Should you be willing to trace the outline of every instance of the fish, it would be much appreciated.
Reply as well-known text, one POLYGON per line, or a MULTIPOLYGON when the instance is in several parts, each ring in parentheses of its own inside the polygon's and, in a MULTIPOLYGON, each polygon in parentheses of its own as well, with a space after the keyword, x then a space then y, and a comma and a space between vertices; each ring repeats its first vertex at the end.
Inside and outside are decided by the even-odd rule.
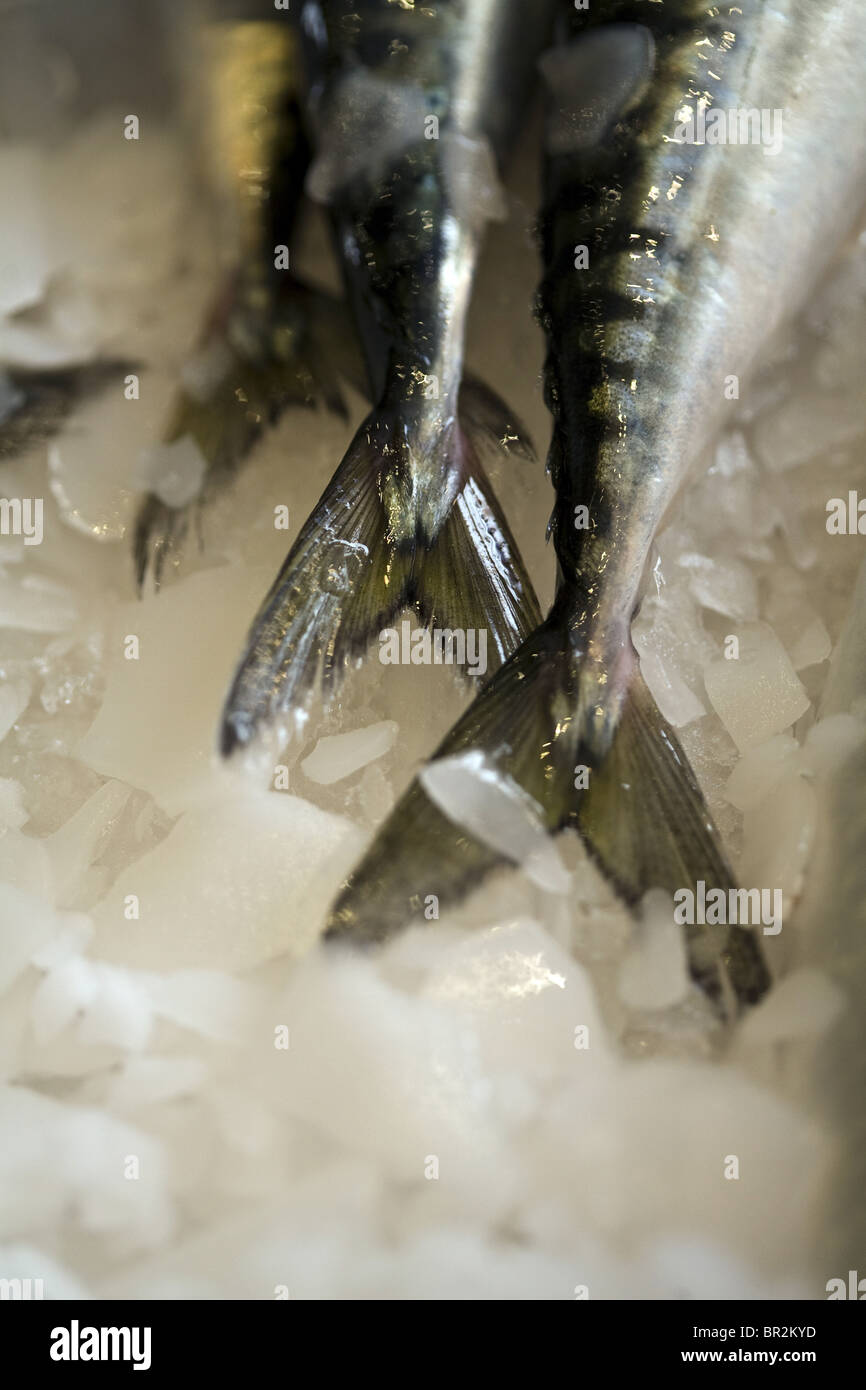
POLYGON ((311 197, 330 207, 348 294, 362 342, 374 405, 357 431, 341 463, 300 532, 255 619, 224 705, 220 735, 223 756, 250 744, 266 727, 301 726, 317 691, 326 708, 350 663, 360 663, 374 637, 404 608, 414 609, 424 624, 446 630, 487 630, 491 665, 504 661, 542 616, 531 581, 481 463, 483 445, 525 456, 531 450, 524 429, 492 389, 463 372, 466 317, 485 224, 506 214, 497 172, 517 132, 534 78, 535 59, 549 39, 553 5, 541 0, 528 7, 513 0, 437 0, 436 5, 392 4, 382 0, 327 0, 303 8, 305 28, 322 36, 323 76, 313 87, 316 154, 306 182, 311 197))
MULTIPOLYGON (((545 620, 494 675, 436 750, 428 768, 455 757, 520 795, 549 835, 572 828, 621 899, 634 909, 649 888, 731 891, 735 879, 699 784, 673 730, 661 715, 643 679, 630 633, 651 559, 653 537, 699 455, 722 423, 731 378, 745 386, 766 341, 801 305, 857 216, 856 182, 864 169, 863 74, 866 63, 866 28, 855 0, 815 5, 806 0, 714 6, 674 0, 652 3, 595 1, 587 13, 563 4, 555 47, 541 60, 549 91, 541 236, 543 273, 537 310, 548 340, 544 391, 553 421, 548 464, 556 498, 549 528, 558 564, 555 597, 545 620), (783 112, 783 147, 689 139, 699 117, 717 108, 783 112), (838 137, 840 113, 847 113, 844 142, 838 137)), ((426 793, 423 771, 402 797, 338 895, 327 923, 326 938, 378 942, 419 916, 426 895, 437 895, 440 906, 457 901, 508 858, 446 815, 426 793)), ((726 1018, 761 999, 771 980, 758 939, 748 927, 686 927, 691 975, 726 1018)))
POLYGON ((231 484, 259 437, 290 407, 313 407, 321 400, 333 414, 348 418, 339 382, 341 374, 359 375, 358 350, 345 309, 336 298, 308 285, 292 272, 289 242, 299 212, 310 152, 302 110, 303 77, 300 36, 287 18, 226 18, 209 21, 202 29, 202 132, 206 145, 206 182, 216 210, 216 246, 231 267, 222 275, 183 381, 170 406, 161 444, 170 446, 187 437, 197 446, 205 469, 198 497, 182 506, 172 506, 153 489, 144 496, 133 528, 132 547, 139 590, 151 576, 156 590, 179 568, 190 527, 197 521, 201 541, 201 518, 208 504, 231 484))
POLYGON ((78 406, 122 384, 126 374, 135 370, 138 364, 130 360, 104 358, 99 360, 61 364, 51 369, 26 367, 18 363, 0 366, 0 460, 7 461, 52 438, 78 406))

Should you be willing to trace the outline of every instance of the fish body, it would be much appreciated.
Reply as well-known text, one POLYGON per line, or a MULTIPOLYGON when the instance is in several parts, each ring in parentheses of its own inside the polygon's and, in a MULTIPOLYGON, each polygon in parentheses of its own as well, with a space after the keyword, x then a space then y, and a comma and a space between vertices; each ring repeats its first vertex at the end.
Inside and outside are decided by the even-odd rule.
MULTIPOLYGON (((542 227, 544 274, 538 305, 548 344, 544 390, 554 420, 549 465, 556 495, 550 529, 557 556, 557 590, 549 617, 492 679, 435 753, 434 760, 482 753, 490 770, 531 796, 539 820, 550 832, 572 827, 623 899, 635 905, 649 888, 734 890, 734 880, 696 779, 641 677, 629 632, 656 529, 694 461, 722 420, 731 379, 746 383, 764 340, 796 310, 857 214, 852 190, 865 163, 863 119, 852 119, 845 143, 838 139, 839 112, 862 115, 866 36, 856 0, 817 5, 801 0, 710 7, 687 0, 601 0, 585 12, 562 3, 558 46, 542 62, 551 92, 542 227), (782 112, 782 148, 690 140, 709 109, 782 112)), ((466 833, 429 800, 417 779, 391 815, 333 907, 329 933, 377 940, 412 918, 426 893, 448 903, 472 887, 505 856, 466 833)), ((770 980, 755 935, 739 926, 687 929, 691 973, 727 1013, 760 998, 770 980)))
POLYGON ((249 741, 263 723, 287 713, 302 715, 320 669, 327 694, 350 658, 359 658, 381 626, 404 607, 414 607, 424 622, 450 628, 488 629, 495 658, 504 660, 540 617, 534 592, 477 456, 477 439, 520 442, 513 419, 492 391, 464 375, 463 362, 466 317, 485 223, 505 213, 497 172, 518 123, 553 8, 544 0, 528 9, 512 0, 446 0, 434 6, 330 0, 305 10, 308 24, 321 33, 325 70, 315 112, 317 154, 306 183, 311 196, 330 205, 349 294, 363 343, 375 404, 291 552, 254 625, 224 710, 223 752, 249 741))
POLYGON ((161 441, 167 446, 191 437, 205 462, 204 481, 196 502, 173 507, 153 490, 142 503, 134 533, 135 565, 140 585, 151 572, 157 586, 179 558, 194 514, 233 480, 261 432, 289 406, 312 406, 320 396, 332 411, 345 415, 334 363, 334 344, 345 336, 345 319, 329 297, 302 284, 290 270, 290 240, 300 207, 310 152, 303 121, 301 48, 297 33, 286 17, 254 18, 261 8, 239 5, 240 16, 207 22, 200 33, 200 121, 206 182, 214 208, 215 248, 222 264, 221 279, 185 383, 173 401, 161 441))
POLYGON ((328 39, 324 88, 318 102, 318 154, 308 178, 311 194, 332 207, 341 258, 366 347, 375 400, 387 391, 401 404, 421 396, 432 418, 455 412, 463 367, 463 337, 472 281, 485 222, 506 215, 497 175, 515 134, 536 55, 550 26, 551 6, 541 2, 532 13, 508 0, 448 0, 434 7, 403 7, 374 0, 359 5, 343 0, 326 0, 321 8, 328 39), (420 389, 430 375, 439 383, 438 398, 420 389))
POLYGON ((59 367, 50 370, 0 366, 0 460, 10 460, 50 438, 59 431, 74 409, 83 402, 122 384, 125 374, 134 370, 136 365, 133 361, 103 360, 59 367))
POLYGON ((205 26, 201 41, 206 84, 208 181, 215 194, 221 228, 219 243, 237 282, 236 311, 247 309, 266 318, 279 301, 282 275, 275 265, 274 250, 294 222, 310 156, 298 98, 301 80, 299 44, 289 24, 271 20, 226 20, 205 26))
MULTIPOLYGON (((854 0, 815 5, 807 0, 746 0, 735 6, 710 7, 694 3, 613 3, 593 5, 587 24, 573 11, 570 44, 559 74, 552 54, 552 153, 547 157, 543 249, 546 269, 539 304, 550 347, 544 382, 555 422, 551 462, 557 497, 552 525, 563 593, 578 646, 607 670, 626 642, 652 538, 690 467, 724 419, 734 378, 743 391, 761 347, 801 303, 857 216, 856 179, 866 163, 862 84, 866 56, 861 9, 854 0), (569 149, 558 89, 619 47, 639 84, 630 109, 594 147, 569 149), (834 136, 839 111, 853 116, 844 143, 834 136), (575 247, 588 247, 588 269, 574 271, 575 247), (589 527, 575 527, 575 506, 589 508, 589 527)), ((616 702, 606 702, 606 714, 615 723, 616 702)))

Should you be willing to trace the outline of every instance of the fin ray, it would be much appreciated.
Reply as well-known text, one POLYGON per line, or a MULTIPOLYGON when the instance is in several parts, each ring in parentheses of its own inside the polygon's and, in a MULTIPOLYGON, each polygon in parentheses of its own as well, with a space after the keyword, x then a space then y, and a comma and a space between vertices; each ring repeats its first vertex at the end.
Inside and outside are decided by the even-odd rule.
POLYGON ((190 434, 205 458, 206 472, 199 496, 183 508, 171 508, 151 492, 143 498, 136 521, 133 542, 136 579, 140 590, 150 573, 158 590, 170 567, 178 568, 194 515, 201 541, 201 518, 210 503, 232 483, 264 431, 275 425, 288 408, 313 408, 320 399, 329 411, 344 419, 348 417, 339 381, 344 367, 356 374, 354 335, 345 306, 332 296, 293 279, 281 294, 273 319, 263 320, 256 330, 261 341, 248 354, 232 344, 225 322, 218 319, 208 338, 208 347, 221 348, 226 360, 208 398, 201 400, 181 388, 173 402, 162 440, 168 445, 190 434))
POLYGON ((340 467, 303 528, 255 620, 224 708, 220 745, 225 756, 252 738, 260 727, 290 711, 303 712, 312 700, 318 679, 325 702, 331 699, 348 662, 362 657, 379 632, 404 608, 414 609, 425 625, 453 631, 486 630, 492 638, 496 666, 527 636, 540 616, 535 594, 512 537, 471 444, 459 426, 448 436, 453 455, 442 459, 443 477, 450 471, 459 477, 451 506, 434 534, 425 534, 422 521, 412 519, 399 540, 393 536, 384 480, 399 475, 408 446, 398 416, 383 410, 372 413, 359 429, 340 467))
MULTIPOLYGON (((627 686, 618 715, 602 737, 581 711, 586 673, 581 659, 562 634, 555 611, 496 674, 433 755, 435 760, 475 747, 535 800, 551 833, 572 825, 617 893, 632 907, 653 886, 673 892, 704 880, 708 888, 733 888, 734 879, 700 788, 674 734, 658 710, 640 674, 636 657, 625 665, 627 686), (590 768, 587 790, 575 788, 577 766, 590 768)), ((432 804, 416 777, 338 896, 329 921, 328 935, 379 941, 412 920, 415 899, 434 892, 442 905, 456 901, 506 858, 476 841, 432 804)), ((757 939, 747 927, 686 929, 687 948, 692 976, 725 1013, 758 1001, 770 982, 757 939)))

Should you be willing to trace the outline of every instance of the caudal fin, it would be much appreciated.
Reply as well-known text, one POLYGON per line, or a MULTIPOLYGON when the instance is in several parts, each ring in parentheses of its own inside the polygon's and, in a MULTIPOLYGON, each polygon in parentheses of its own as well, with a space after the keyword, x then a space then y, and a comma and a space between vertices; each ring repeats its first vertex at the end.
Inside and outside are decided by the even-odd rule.
MULTIPOLYGON (((622 698, 607 707, 606 683, 591 677, 570 647, 555 613, 523 644, 489 682, 434 754, 432 764, 473 751, 486 767, 536 811, 539 822, 552 834, 571 825, 620 896, 632 906, 653 886, 668 890, 731 889, 735 883, 706 803, 674 733, 661 716, 641 676, 635 655, 629 653, 617 678, 622 698)), ((510 861, 489 835, 479 838, 438 809, 417 777, 383 826, 341 892, 329 919, 328 936, 380 941, 421 914, 425 898, 433 893, 441 906, 458 901, 491 870, 510 861)), ((769 984, 768 973, 755 935, 742 926, 686 926, 689 967, 698 984, 727 1014, 758 1000, 769 984)))
POLYGON ((124 375, 138 369, 135 362, 110 359, 45 369, 37 369, 11 366, 3 371, 0 380, 0 462, 13 458, 56 434, 76 406, 112 388, 122 389, 124 375))
POLYGON ((263 431, 274 424, 289 407, 312 407, 322 402, 328 410, 346 419, 346 408, 340 386, 341 375, 352 382, 363 375, 350 318, 342 302, 293 278, 282 290, 274 312, 253 323, 244 322, 232 329, 230 316, 217 314, 208 331, 200 358, 202 379, 196 388, 184 387, 176 395, 162 440, 167 446, 189 436, 204 459, 206 471, 200 492, 192 502, 180 507, 170 506, 152 491, 141 502, 133 535, 134 566, 139 589, 150 574, 157 589, 180 560, 189 531, 195 526, 201 543, 201 518, 209 503, 231 484, 263 431))
MULTIPOLYGON (((414 608, 423 624, 460 634, 486 632, 488 664, 495 670, 541 620, 535 593, 469 436, 457 421, 449 423, 438 442, 435 461, 438 504, 421 495, 410 451, 414 446, 397 414, 381 410, 370 415, 358 431, 344 459, 300 533, 255 620, 224 707, 220 742, 224 756, 252 740, 264 725, 304 712, 319 686, 326 703, 349 661, 360 659, 376 636, 405 608, 414 608)), ((485 418, 490 423, 492 392, 482 401, 485 418)))

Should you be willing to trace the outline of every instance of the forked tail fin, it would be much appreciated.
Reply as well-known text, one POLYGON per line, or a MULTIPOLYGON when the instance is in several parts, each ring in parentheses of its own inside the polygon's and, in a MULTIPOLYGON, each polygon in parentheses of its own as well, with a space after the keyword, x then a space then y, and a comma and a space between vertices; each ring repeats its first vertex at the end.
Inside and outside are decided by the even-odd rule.
POLYGON ((140 590, 150 574, 157 590, 180 561, 192 524, 200 526, 203 510, 234 480, 264 430, 274 425, 288 408, 323 406, 345 419, 347 414, 339 379, 363 380, 360 354, 350 316, 341 301, 292 277, 282 288, 273 313, 263 314, 260 321, 246 323, 240 333, 231 327, 231 305, 215 314, 199 357, 202 381, 184 386, 175 396, 161 443, 169 446, 187 437, 196 445, 206 467, 201 488, 193 502, 173 507, 154 492, 147 493, 140 506, 132 538, 136 579, 140 590))
MULTIPOLYGON (((449 487, 435 486, 443 503, 437 511, 423 495, 411 459, 412 440, 397 412, 375 410, 359 429, 340 466, 299 535, 256 618, 224 707, 219 746, 225 756, 251 741, 264 726, 304 714, 318 687, 327 703, 348 661, 361 659, 371 643, 401 610, 413 607, 425 625, 458 634, 486 632, 487 657, 491 670, 505 660, 541 619, 536 596, 469 435, 458 421, 451 422, 438 439, 436 465, 449 487)), ((470 423, 493 434, 493 394, 487 391, 480 404, 470 395, 470 423)))
MULTIPOLYGON (((734 880, 702 793, 672 729, 664 721, 641 677, 635 654, 627 651, 611 683, 597 681, 570 645, 556 610, 493 677, 434 754, 433 762, 476 749, 501 778, 532 799, 547 830, 553 833, 571 825, 620 896, 634 906, 649 888, 705 890, 734 888, 734 880)), ((435 894, 441 906, 459 900, 492 869, 510 861, 489 839, 484 843, 437 808, 417 777, 377 834, 369 850, 344 887, 329 917, 328 936, 379 941, 420 915, 426 895, 435 894)), ((689 925, 685 927, 690 973, 726 1014, 759 1000, 770 980, 757 939, 747 927, 689 925)))
POLYGON ((0 396, 0 461, 11 459, 57 434, 76 405, 122 383, 126 374, 138 369, 138 363, 117 359, 104 359, 47 368, 4 367, 0 396))

